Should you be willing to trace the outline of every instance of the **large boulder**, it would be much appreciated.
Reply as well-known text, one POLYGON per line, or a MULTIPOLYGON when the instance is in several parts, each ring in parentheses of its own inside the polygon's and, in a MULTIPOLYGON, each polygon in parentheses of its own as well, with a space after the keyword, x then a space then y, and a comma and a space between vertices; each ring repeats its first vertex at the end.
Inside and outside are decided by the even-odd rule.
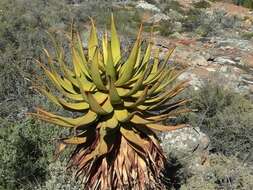
POLYGON ((185 128, 170 132, 166 134, 165 134, 161 137, 162 141, 161 145, 162 145, 163 149, 166 153, 169 161, 170 161, 170 158, 176 158, 179 162, 184 163, 185 166, 190 173, 195 173, 201 170, 201 171, 206 167, 205 164, 207 163, 209 151, 210 143, 209 137, 205 134, 201 132, 199 128, 195 128, 189 127, 190 128, 185 128))

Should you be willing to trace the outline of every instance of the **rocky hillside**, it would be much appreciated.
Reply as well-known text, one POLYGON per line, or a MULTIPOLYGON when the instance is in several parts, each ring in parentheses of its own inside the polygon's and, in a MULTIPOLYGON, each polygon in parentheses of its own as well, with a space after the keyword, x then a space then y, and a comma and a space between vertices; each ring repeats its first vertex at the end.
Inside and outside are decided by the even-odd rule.
POLYGON ((210 80, 219 76, 219 80, 228 88, 231 88, 240 93, 253 93, 253 12, 249 9, 226 2, 215 2, 199 0, 194 0, 164 1, 154 0, 152 1, 141 1, 127 5, 127 2, 122 3, 125 9, 128 5, 130 9, 138 9, 142 11, 139 15, 146 26, 153 25, 157 31, 156 33, 157 45, 166 51, 167 48, 176 46, 177 48, 172 60, 180 65, 187 68, 186 73, 180 77, 183 79, 190 78, 193 86, 196 90, 202 85, 204 80, 210 80))

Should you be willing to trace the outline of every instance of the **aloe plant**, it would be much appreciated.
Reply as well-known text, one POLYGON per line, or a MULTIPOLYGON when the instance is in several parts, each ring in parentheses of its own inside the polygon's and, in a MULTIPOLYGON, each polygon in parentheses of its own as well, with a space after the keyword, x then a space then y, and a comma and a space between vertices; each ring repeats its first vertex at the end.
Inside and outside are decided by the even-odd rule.
POLYGON ((162 171, 165 167, 166 159, 160 146, 157 132, 168 132, 187 126, 183 124, 177 125, 166 125, 162 124, 166 119, 174 117, 181 113, 190 111, 183 107, 188 99, 179 99, 173 102, 173 98, 187 87, 187 81, 176 83, 175 79, 182 73, 167 63, 174 49, 168 51, 163 60, 159 59, 160 50, 153 46, 152 36, 145 46, 142 37, 142 25, 140 28, 135 42, 128 56, 123 55, 119 39, 112 15, 110 37, 106 32, 103 36, 100 45, 95 25, 91 20, 91 29, 88 41, 88 52, 84 51, 81 38, 78 32, 73 32, 68 36, 73 68, 71 69, 66 62, 63 49, 55 40, 55 52, 54 57, 46 49, 47 65, 37 61, 56 90, 51 90, 44 81, 34 87, 55 104, 66 110, 79 113, 77 117, 66 117, 37 108, 37 112, 31 114, 47 122, 71 129, 70 135, 65 138, 61 138, 57 147, 56 154, 60 154, 68 145, 76 146, 67 167, 76 169, 75 176, 80 178, 87 189, 160 189, 164 188, 162 181, 162 171), (150 55, 154 52, 154 56, 150 55))

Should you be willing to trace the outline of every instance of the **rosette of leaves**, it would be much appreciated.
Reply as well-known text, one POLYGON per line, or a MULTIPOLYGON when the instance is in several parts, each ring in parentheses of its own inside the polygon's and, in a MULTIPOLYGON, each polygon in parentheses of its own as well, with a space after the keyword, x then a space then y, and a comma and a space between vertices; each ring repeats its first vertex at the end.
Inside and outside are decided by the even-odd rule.
POLYGON ((91 21, 91 29, 88 41, 88 50, 84 51, 81 38, 78 32, 72 32, 69 36, 69 43, 71 51, 72 69, 66 62, 63 49, 55 40, 55 53, 54 57, 46 49, 47 65, 37 61, 56 90, 56 93, 43 82, 34 87, 53 102, 67 111, 78 113, 78 117, 66 117, 37 108, 37 113, 32 113, 33 116, 50 123, 71 129, 70 135, 65 138, 60 138, 56 153, 60 153, 69 145, 76 146, 68 164, 68 168, 75 168, 75 176, 82 180, 87 189, 163 189, 162 171, 165 167, 166 159, 160 146, 157 132, 165 132, 174 130, 187 126, 182 124, 169 126, 161 124, 168 118, 173 118, 181 113, 190 111, 183 107, 188 100, 184 99, 172 100, 187 87, 187 80, 176 84, 175 80, 182 73, 169 65, 168 60, 174 49, 167 52, 164 60, 159 60, 159 49, 155 49, 151 38, 146 44, 142 38, 142 25, 129 55, 123 55, 112 15, 110 37, 105 33, 102 38, 100 45, 97 35, 96 28, 93 21, 91 21), (153 48, 155 53, 151 58, 153 48))

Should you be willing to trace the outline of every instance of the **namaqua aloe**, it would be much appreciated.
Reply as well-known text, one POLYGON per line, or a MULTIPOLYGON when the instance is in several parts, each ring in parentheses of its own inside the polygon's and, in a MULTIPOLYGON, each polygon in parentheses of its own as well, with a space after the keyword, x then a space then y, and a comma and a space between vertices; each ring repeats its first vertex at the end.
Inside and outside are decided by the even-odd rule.
POLYGON ((60 153, 69 145, 75 146, 67 168, 75 168, 75 176, 81 180, 86 189, 136 189, 164 189, 162 173, 166 163, 166 159, 160 145, 157 133, 175 130, 187 126, 182 124, 178 125, 165 125, 164 121, 181 113, 190 111, 183 105, 189 100, 183 99, 172 100, 187 87, 187 81, 176 82, 177 78, 182 72, 175 69, 172 65, 168 64, 168 60, 174 49, 167 52, 163 59, 159 59, 159 49, 155 47, 151 38, 147 41, 142 40, 142 25, 140 28, 135 42, 130 50, 123 53, 112 15, 111 22, 111 29, 109 34, 105 33, 99 41, 96 28, 92 20, 87 50, 84 50, 82 41, 78 32, 72 31, 68 37, 72 60, 71 65, 66 62, 64 49, 54 39, 55 49, 54 55, 45 50, 47 64, 37 61, 55 89, 49 88, 45 82, 41 82, 34 87, 54 103, 63 109, 75 113, 68 117, 49 112, 39 108, 32 115, 47 122, 70 129, 70 135, 59 140, 59 144, 56 153, 60 153))

